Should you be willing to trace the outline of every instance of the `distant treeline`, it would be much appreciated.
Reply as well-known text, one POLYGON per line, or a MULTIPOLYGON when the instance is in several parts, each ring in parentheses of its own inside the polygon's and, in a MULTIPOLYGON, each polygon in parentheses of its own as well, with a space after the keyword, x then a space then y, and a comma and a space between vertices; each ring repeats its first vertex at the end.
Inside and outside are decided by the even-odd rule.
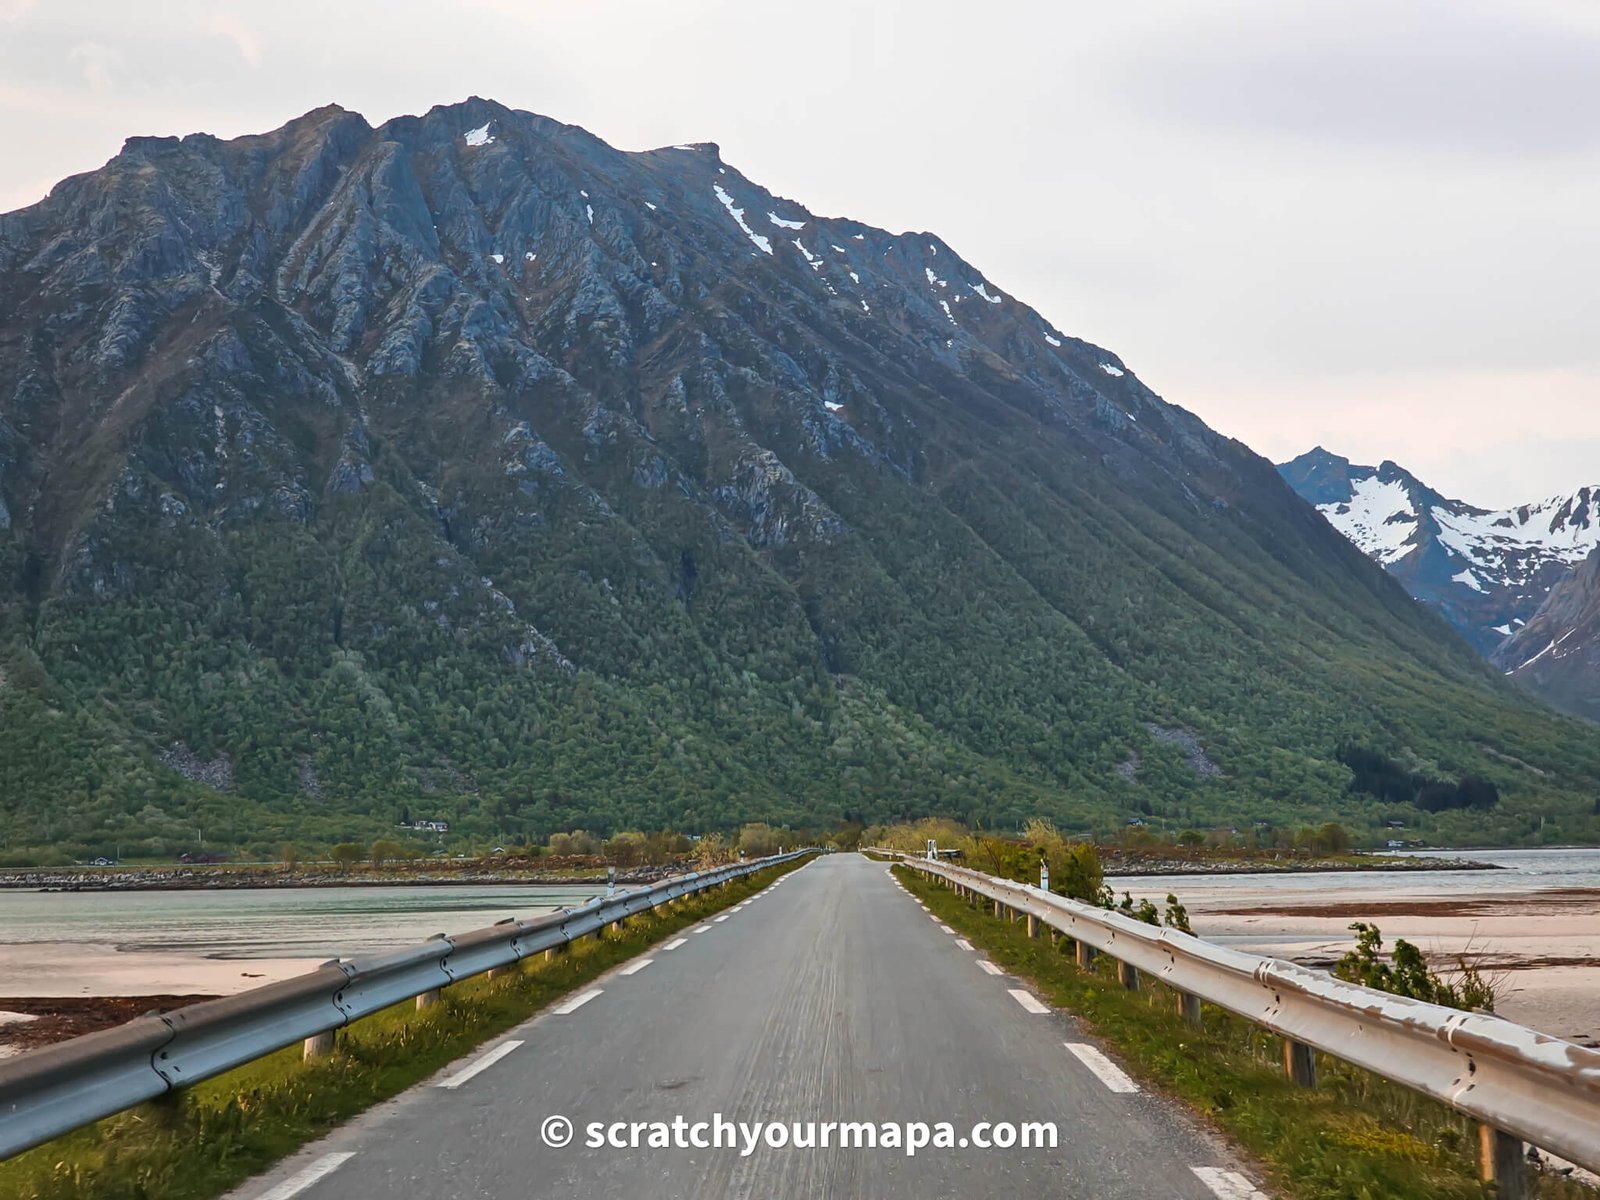
POLYGON ((1338 751, 1338 759, 1355 774, 1348 790, 1374 796, 1389 802, 1414 805, 1426 811, 1435 812, 1452 809, 1490 809, 1500 802, 1498 790, 1494 782, 1475 776, 1464 776, 1457 783, 1414 772, 1383 754, 1367 747, 1347 744, 1338 751))

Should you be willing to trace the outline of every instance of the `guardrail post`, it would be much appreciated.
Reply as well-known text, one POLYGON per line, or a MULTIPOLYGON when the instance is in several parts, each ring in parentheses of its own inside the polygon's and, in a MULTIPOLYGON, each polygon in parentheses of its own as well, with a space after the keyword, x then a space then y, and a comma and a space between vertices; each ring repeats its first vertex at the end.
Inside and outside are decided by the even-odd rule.
POLYGON ((333 1053, 335 1046, 335 1032, 330 1030, 325 1032, 306 1038, 303 1045, 303 1060, 310 1060, 328 1056, 333 1053))
POLYGON ((1140 986, 1139 974, 1137 968, 1130 963, 1119 960, 1117 964, 1118 978, 1123 987, 1129 991, 1138 991, 1140 986))
POLYGON ((436 988, 416 995, 415 1005, 416 1010, 420 1011, 438 1004, 442 998, 442 990, 436 988))
POLYGON ((1317 1084, 1315 1055, 1312 1047, 1290 1038, 1284 1038, 1284 1061, 1286 1074, 1297 1084, 1306 1088, 1315 1088, 1317 1084))
POLYGON ((1527 1200, 1532 1194, 1523 1143, 1519 1138, 1486 1124, 1480 1124, 1479 1129, 1479 1147, 1480 1173, 1484 1181, 1494 1183, 1496 1200, 1527 1200))
POLYGON ((1027 930, 1027 937, 1031 939, 1038 937, 1038 919, 1034 914, 1030 913, 1026 916, 1027 930))
POLYGON ((997 920, 1002 914, 1002 910, 1003 906, 999 900, 993 900, 993 915, 997 920))
POLYGON ((1096 952, 1094 948, 1080 939, 1076 943, 1076 962, 1078 967, 1085 971, 1093 971, 1096 952))
POLYGON ((1201 1002, 1199 997, 1180 991, 1176 993, 1177 999, 1177 1009, 1179 1014, 1185 1022, 1191 1025, 1198 1026, 1202 1023, 1201 1002))

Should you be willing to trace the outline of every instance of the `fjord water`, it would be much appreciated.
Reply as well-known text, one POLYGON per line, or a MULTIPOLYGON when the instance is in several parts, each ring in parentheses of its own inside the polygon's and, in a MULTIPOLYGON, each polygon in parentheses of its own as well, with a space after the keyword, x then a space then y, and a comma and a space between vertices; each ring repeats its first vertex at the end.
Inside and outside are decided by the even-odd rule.
POLYGON ((1146 877, 1107 878, 1114 887, 1140 893, 1163 889, 1177 891, 1186 902, 1218 895, 1237 900, 1242 893, 1267 893, 1287 903, 1326 900, 1332 893, 1344 898, 1353 894, 1378 902, 1413 897, 1486 897, 1562 888, 1600 888, 1600 848, 1554 848, 1540 849, 1405 851, 1411 857, 1469 861, 1487 865, 1487 870, 1408 872, 1337 871, 1286 874, 1262 873, 1176 875, 1156 880, 1146 877))

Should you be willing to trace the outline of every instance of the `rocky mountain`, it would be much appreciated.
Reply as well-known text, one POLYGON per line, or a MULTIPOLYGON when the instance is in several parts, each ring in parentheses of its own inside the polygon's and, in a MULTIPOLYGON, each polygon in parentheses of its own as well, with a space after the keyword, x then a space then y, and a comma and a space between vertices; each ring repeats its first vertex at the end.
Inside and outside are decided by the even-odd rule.
POLYGON ((1279 467, 1284 479, 1359 548, 1400 580, 1411 595, 1440 612, 1481 654, 1489 655, 1530 620, 1552 591, 1600 544, 1600 487, 1584 487, 1577 492, 1504 510, 1486 510, 1443 496, 1390 460, 1375 467, 1358 465, 1318 447, 1279 467))
POLYGON ((475 99, 380 125, 333 106, 256 137, 132 138, 114 160, 0 220, 0 826, 8 852, 138 850, 347 838, 428 819, 491 838, 590 829, 953 815, 1003 828, 1039 812, 1078 830, 1112 829, 1137 812, 1156 825, 1327 818, 1379 825, 1386 806, 1350 789, 1349 745, 1369 746, 1421 777, 1492 779, 1503 798, 1492 819, 1440 814, 1438 829, 1482 837, 1585 836, 1600 750, 1592 730, 1537 708, 1294 496, 1269 463, 1153 394, 1121 358, 1060 331, 930 233, 897 234, 813 212, 746 179, 708 143, 622 153, 580 129, 475 99))
POLYGON ((1493 661, 1515 680, 1564 709, 1600 721, 1600 550, 1596 550, 1562 581, 1555 585, 1535 615, 1494 651, 1493 661))

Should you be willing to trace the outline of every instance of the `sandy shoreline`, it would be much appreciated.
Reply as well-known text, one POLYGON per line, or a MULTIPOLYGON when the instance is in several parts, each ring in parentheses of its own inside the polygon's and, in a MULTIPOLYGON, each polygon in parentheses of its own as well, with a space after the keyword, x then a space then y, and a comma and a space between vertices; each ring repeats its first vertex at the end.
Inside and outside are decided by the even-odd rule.
MULTIPOLYGON (((1468 954, 1499 983, 1498 1015, 1579 1044, 1600 1045, 1600 888, 1562 888, 1486 894, 1420 893, 1379 897, 1349 880, 1330 881, 1330 886, 1313 894, 1284 895, 1263 881, 1186 884, 1180 892, 1197 935, 1234 948, 1327 968, 1355 943, 1349 925, 1356 920, 1378 925, 1388 948, 1400 937, 1418 946, 1440 971, 1452 965, 1458 955, 1468 954)), ((1142 880, 1127 880, 1132 895, 1163 903, 1165 891, 1142 880)))

